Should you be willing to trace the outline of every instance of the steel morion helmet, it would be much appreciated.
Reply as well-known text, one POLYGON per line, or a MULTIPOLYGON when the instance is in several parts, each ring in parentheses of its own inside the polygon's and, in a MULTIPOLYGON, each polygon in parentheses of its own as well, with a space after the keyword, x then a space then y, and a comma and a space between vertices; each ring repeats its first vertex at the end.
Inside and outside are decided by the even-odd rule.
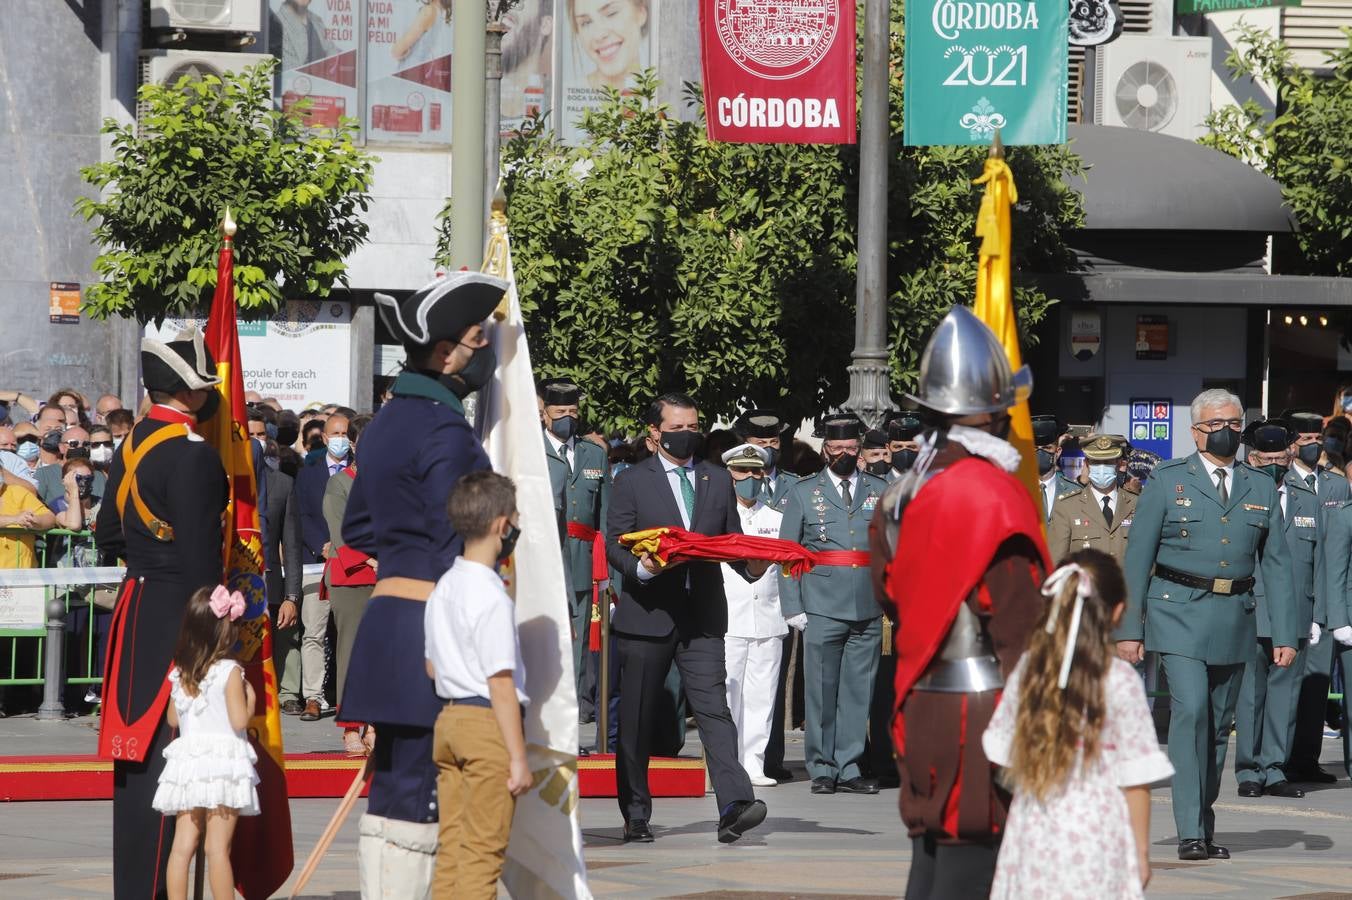
POLYGON ((991 330, 965 306, 954 306, 941 322, 922 355, 917 393, 904 395, 923 406, 948 416, 963 416, 988 412, 1001 412, 1028 398, 1032 391, 1032 374, 1026 365, 1013 373, 1004 349, 991 330))

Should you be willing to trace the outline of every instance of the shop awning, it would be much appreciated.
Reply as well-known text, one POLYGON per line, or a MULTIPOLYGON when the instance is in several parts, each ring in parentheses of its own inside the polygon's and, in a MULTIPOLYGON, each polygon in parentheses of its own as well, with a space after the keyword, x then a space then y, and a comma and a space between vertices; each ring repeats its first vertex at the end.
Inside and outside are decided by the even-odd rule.
POLYGON ((1278 307, 1289 306, 1314 307, 1352 307, 1352 278, 1279 275, 1251 275, 1228 273, 1187 273, 1145 270, 1124 270, 1106 274, 1073 274, 1032 276, 1030 280, 1052 297, 1064 303, 1183 304, 1278 307))

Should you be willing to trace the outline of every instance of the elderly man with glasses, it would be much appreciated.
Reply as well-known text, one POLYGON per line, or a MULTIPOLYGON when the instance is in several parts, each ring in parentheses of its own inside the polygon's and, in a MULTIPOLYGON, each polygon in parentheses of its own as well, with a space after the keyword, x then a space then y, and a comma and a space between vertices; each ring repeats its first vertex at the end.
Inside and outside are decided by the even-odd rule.
POLYGON ((1127 610, 1116 633, 1118 655, 1132 664, 1141 661, 1145 650, 1158 651, 1172 691, 1168 750, 1175 772, 1171 790, 1179 841, 1178 857, 1185 860, 1228 859, 1229 850, 1214 843, 1216 801, 1244 666, 1257 642, 1255 575, 1261 572, 1270 627, 1272 664, 1280 669, 1294 662, 1298 640, 1292 562, 1286 539, 1281 499, 1272 476, 1236 462, 1244 419, 1240 398, 1224 390, 1206 390, 1197 396, 1190 407, 1195 454, 1158 464, 1141 495, 1128 542, 1124 567, 1128 587, 1127 610))

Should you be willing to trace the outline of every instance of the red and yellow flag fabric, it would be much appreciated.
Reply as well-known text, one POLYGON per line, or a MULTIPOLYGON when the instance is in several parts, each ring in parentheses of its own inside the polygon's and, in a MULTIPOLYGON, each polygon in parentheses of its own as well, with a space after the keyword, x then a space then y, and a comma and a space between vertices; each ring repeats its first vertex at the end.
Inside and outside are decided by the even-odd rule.
POLYGON ((258 506, 258 491, 251 440, 248 433, 233 285, 233 245, 228 236, 220 252, 216 287, 204 340, 216 363, 221 401, 219 411, 197 430, 219 451, 229 480, 229 501, 225 520, 224 563, 227 586, 242 593, 247 603, 238 658, 259 699, 246 730, 258 756, 260 816, 241 817, 234 835, 231 854, 237 889, 246 900, 271 897, 287 879, 294 865, 290 816, 285 777, 277 678, 274 664, 264 576, 265 569, 258 506))
MULTIPOLYGON (((976 234, 981 240, 973 313, 992 330, 1005 349, 1012 370, 1017 372, 1022 365, 1011 281, 1011 207, 1018 200, 1011 170, 1001 155, 986 159, 984 174, 973 183, 985 185, 976 223, 976 234)), ((1018 476, 1040 509, 1043 503, 1039 485, 1029 406, 1026 400, 1009 410, 1012 418, 1009 441, 1021 454, 1018 476)))

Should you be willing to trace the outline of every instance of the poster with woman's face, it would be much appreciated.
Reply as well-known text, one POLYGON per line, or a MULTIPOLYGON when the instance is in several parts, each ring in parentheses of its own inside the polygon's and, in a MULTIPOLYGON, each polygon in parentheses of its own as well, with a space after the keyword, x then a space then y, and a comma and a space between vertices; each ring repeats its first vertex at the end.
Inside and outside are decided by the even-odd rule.
POLYGON ((578 143, 584 136, 577 123, 586 110, 597 107, 605 100, 605 88, 623 91, 632 86, 634 74, 655 63, 656 4, 648 0, 558 0, 564 18, 557 28, 560 46, 560 101, 554 127, 565 143, 578 143))
POLYGON ((271 0, 269 7, 269 52, 281 60, 282 109, 288 111, 303 107, 303 120, 311 129, 324 130, 335 129, 342 117, 360 118, 357 103, 357 56, 360 31, 353 0, 271 0))
POLYGON ((506 29, 502 40, 501 135, 504 140, 515 134, 526 117, 548 111, 552 89, 554 12, 556 0, 523 0, 503 16, 502 23, 506 29))
POLYGON ((367 0, 367 134, 370 141, 433 144, 451 143, 451 57, 453 42, 450 0, 367 0))

